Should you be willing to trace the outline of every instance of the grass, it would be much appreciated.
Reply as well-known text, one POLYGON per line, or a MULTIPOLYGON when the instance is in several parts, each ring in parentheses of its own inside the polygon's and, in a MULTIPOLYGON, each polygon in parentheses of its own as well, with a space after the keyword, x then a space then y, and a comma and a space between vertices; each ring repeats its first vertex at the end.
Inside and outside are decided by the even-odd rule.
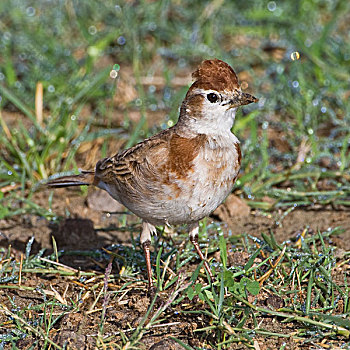
MULTIPOLYGON (((262 211, 282 210, 282 216, 299 207, 317 207, 348 208, 350 204, 350 174, 349 45, 346 14, 350 9, 347 1, 258 2, 249 0, 244 2, 215 1, 211 2, 158 1, 154 2, 74 1, 57 2, 54 6, 46 1, 13 0, 0 2, 0 219, 8 220, 30 214, 57 221, 57 214, 47 205, 38 205, 33 197, 36 184, 54 173, 74 171, 116 151, 115 145, 128 147, 149 135, 176 122, 179 106, 190 82, 189 73, 204 58, 217 57, 231 63, 239 75, 242 86, 261 99, 258 105, 245 107, 237 117, 234 131, 242 142, 243 156, 242 171, 234 191, 254 209, 262 211), (150 116, 162 114, 155 127, 150 121, 150 116), (127 94, 127 86, 135 89, 127 94)), ((139 325, 123 324, 123 328, 115 333, 106 317, 112 305, 119 307, 135 297, 134 293, 145 285, 138 276, 143 262, 136 242, 117 256, 112 251, 74 252, 122 266, 122 273, 82 271, 57 264, 62 252, 31 254, 30 243, 21 260, 8 248, 1 252, 0 288, 9 298, 2 306, 0 347, 11 346, 15 349, 19 342, 30 338, 32 348, 61 348, 57 330, 62 318, 83 311, 100 327, 92 332, 97 348, 135 348, 152 332, 174 322, 173 309, 183 318, 198 325, 193 332, 202 343, 215 348, 228 348, 239 342, 252 349, 255 339, 277 337, 298 344, 320 344, 324 341, 346 343, 349 336, 349 289, 346 268, 349 261, 348 251, 339 258, 329 239, 340 229, 313 233, 304 230, 305 237, 294 243, 277 244, 272 233, 258 241, 245 234, 224 240, 219 228, 203 224, 202 237, 217 237, 209 241, 208 252, 220 251, 220 260, 211 262, 215 269, 215 283, 209 284, 201 269, 196 269, 190 279, 180 280, 178 274, 196 254, 190 249, 179 250, 170 241, 156 240, 155 276, 166 301, 145 311, 139 325), (250 255, 243 267, 230 267, 227 259, 232 245, 250 255), (15 291, 39 295, 45 302, 18 306, 15 291), (274 331, 263 328, 264 320, 271 317, 293 327, 274 331), (67 282, 71 291, 52 289, 47 282, 52 276, 67 282), (261 305, 262 296, 278 300, 279 308, 261 305), (43 277, 40 287, 27 286, 28 280, 43 277)), ((199 347, 174 336, 175 341, 189 349, 199 347)))
MULTIPOLYGON (((97 314, 101 312, 99 330, 94 329, 97 346, 111 348, 118 345, 124 349, 131 349, 140 345, 141 339, 155 329, 181 323, 184 318, 204 325, 193 330, 209 347, 226 348, 231 344, 239 342, 250 348, 257 337, 274 337, 291 340, 295 343, 312 344, 321 344, 323 340, 342 339, 344 345, 350 336, 350 324, 348 318, 350 314, 349 287, 346 282, 346 271, 341 267, 349 261, 348 252, 345 260, 337 261, 334 248, 326 242, 333 236, 339 234, 339 229, 310 233, 306 228, 297 241, 277 244, 272 233, 258 242, 255 238, 245 235, 238 237, 231 236, 227 241, 220 233, 217 248, 220 252, 220 260, 211 262, 215 267, 215 282, 208 284, 199 266, 189 280, 177 272, 177 266, 172 270, 164 252, 156 260, 156 271, 160 271, 165 292, 161 292, 162 304, 157 304, 157 295, 144 314, 137 327, 118 323, 111 332, 111 319, 105 316, 108 311, 121 305, 130 310, 130 301, 135 297, 135 289, 140 291, 147 285, 145 281, 111 273, 112 263, 107 264, 105 273, 80 271, 56 262, 55 254, 43 259, 42 254, 30 255, 30 242, 20 263, 12 258, 10 252, 3 251, 1 271, 1 290, 7 291, 9 300, 0 306, 2 317, 2 344, 14 344, 20 339, 30 338, 36 344, 61 348, 49 335, 57 333, 57 322, 66 315, 83 312, 92 325, 98 318, 97 314), (243 266, 229 266, 227 244, 234 245, 236 250, 249 252, 243 266), (21 297, 17 301, 15 296, 9 296, 16 290, 43 296, 45 303, 22 304, 21 297), (52 281, 50 285, 42 278, 41 285, 30 287, 20 284, 39 274, 52 281), (277 331, 265 320, 269 317, 274 317, 282 323, 287 322, 287 328, 277 331), (49 276, 64 276, 69 282, 64 290, 49 276), (74 285, 75 293, 67 292, 68 285, 74 285), (293 332, 285 331, 293 328, 293 332)), ((192 258, 192 252, 187 250, 179 259, 192 258)), ((173 337, 177 343, 183 344, 183 340, 173 337)), ((138 244, 131 249, 139 249, 138 244)), ((172 251, 171 245, 167 250, 172 251)), ((186 345, 189 350, 193 347, 186 345)))

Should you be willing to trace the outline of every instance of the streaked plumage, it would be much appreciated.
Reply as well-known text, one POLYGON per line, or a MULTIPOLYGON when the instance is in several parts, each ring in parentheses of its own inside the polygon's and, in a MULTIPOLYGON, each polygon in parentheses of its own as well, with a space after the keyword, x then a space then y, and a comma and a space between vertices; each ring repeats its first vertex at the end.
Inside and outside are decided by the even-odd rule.
MULTIPOLYGON (((59 178, 48 182, 48 187, 59 187, 77 185, 94 185, 105 190, 115 199, 124 205, 143 220, 143 229, 141 235, 141 243, 145 251, 149 281, 149 287, 153 286, 151 275, 151 267, 149 259, 149 249, 151 234, 155 232, 155 225, 164 225, 189 224, 191 240, 201 258, 204 259, 197 242, 198 234, 198 221, 207 216, 219 206, 232 189, 240 168, 241 154, 238 140, 231 131, 238 106, 258 101, 255 97, 240 91, 237 77, 232 68, 223 61, 214 59, 204 61, 193 74, 194 82, 188 91, 181 107, 179 119, 176 125, 134 146, 111 157, 98 161, 94 171, 83 172, 78 175, 59 178)), ((209 266, 205 260, 205 266, 211 276, 209 266)))

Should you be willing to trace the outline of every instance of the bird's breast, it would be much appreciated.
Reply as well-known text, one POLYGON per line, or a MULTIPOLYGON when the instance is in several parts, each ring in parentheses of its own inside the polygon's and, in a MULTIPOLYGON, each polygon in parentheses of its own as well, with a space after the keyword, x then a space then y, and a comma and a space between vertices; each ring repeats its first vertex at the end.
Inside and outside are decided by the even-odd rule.
POLYGON ((198 221, 206 216, 210 215, 226 198, 232 189, 240 168, 241 154, 238 140, 231 134, 233 137, 222 139, 214 139, 208 138, 205 144, 199 148, 197 155, 193 159, 186 172, 169 172, 166 183, 163 184, 164 196, 159 202, 159 206, 162 210, 166 222, 172 224, 180 224, 198 221))
POLYGON ((188 183, 191 183, 192 187, 189 191, 190 195, 188 205, 193 219, 200 219, 208 215, 218 207, 225 199, 231 191, 240 169, 241 154, 238 142, 216 146, 214 141, 200 151, 194 162, 193 173, 189 175, 189 179, 188 183))

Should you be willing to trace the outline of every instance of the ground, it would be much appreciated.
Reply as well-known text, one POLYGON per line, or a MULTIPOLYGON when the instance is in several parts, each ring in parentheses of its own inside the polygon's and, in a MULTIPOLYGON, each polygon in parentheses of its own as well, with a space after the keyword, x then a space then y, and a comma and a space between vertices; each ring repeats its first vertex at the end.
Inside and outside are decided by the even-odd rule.
MULTIPOLYGON (((104 272, 113 254, 120 257, 119 261, 135 261, 137 266, 143 266, 143 258, 139 248, 131 254, 125 247, 133 248, 130 236, 130 227, 136 240, 140 227, 140 221, 131 214, 126 215, 129 229, 125 231, 117 217, 126 214, 114 214, 102 213, 89 203, 97 198, 104 200, 106 205, 123 212, 123 208, 107 202, 108 197, 98 190, 91 190, 86 197, 77 191, 57 190, 52 201, 53 210, 64 216, 68 209, 70 217, 54 224, 38 216, 30 215, 0 221, 1 239, 0 244, 5 250, 11 248, 11 254, 19 261, 24 254, 29 238, 34 237, 31 254, 37 254, 41 249, 46 248, 45 256, 53 252, 52 236, 54 236, 58 248, 66 253, 59 259, 61 270, 54 273, 34 273, 33 269, 23 267, 20 286, 15 284, 16 289, 4 288, 0 290, 0 304, 11 310, 15 304, 18 309, 35 306, 32 311, 26 311, 27 320, 42 318, 43 314, 51 313, 52 320, 59 317, 48 333, 50 339, 56 344, 72 349, 94 349, 103 333, 103 342, 112 348, 121 341, 121 330, 128 336, 142 323, 146 324, 157 309, 162 307, 162 303, 156 303, 147 320, 143 319, 150 303, 146 282, 137 273, 138 267, 134 267, 134 276, 123 278, 120 263, 114 264, 108 286, 109 296, 103 292, 105 276, 104 272), (42 307, 47 299, 54 301, 50 306, 42 307), (102 255, 103 247, 114 252, 102 255), (61 272, 72 272, 69 276, 61 272)), ((265 214, 257 210, 247 210, 245 203, 240 200, 229 198, 226 204, 220 207, 212 218, 207 219, 207 224, 213 220, 219 223, 226 235, 233 236, 243 233, 262 239, 261 233, 267 234, 272 230, 278 243, 290 240, 295 242, 306 227, 309 234, 341 226, 343 230, 327 243, 337 247, 338 256, 350 249, 350 211, 345 208, 336 210, 324 207, 306 208, 297 208, 286 215, 277 211, 265 214), (221 222, 219 217, 226 217, 226 222, 221 222)), ((209 344, 216 344, 211 333, 195 331, 211 324, 211 317, 189 313, 178 312, 208 308, 200 298, 196 297, 191 300, 186 298, 166 308, 162 314, 163 321, 158 324, 152 324, 142 335, 137 347, 147 349, 181 349, 181 345, 170 337, 175 337, 191 347, 212 348, 209 344)), ((266 314, 254 320, 269 334, 275 333, 279 336, 255 335, 253 345, 257 349, 281 348, 290 349, 309 348, 313 345, 298 337, 282 337, 296 333, 296 327, 302 326, 296 322, 283 323, 281 319, 266 314)), ((284 299, 263 288, 255 300, 255 304, 277 310, 284 307, 284 299)), ((230 265, 243 266, 249 257, 248 252, 241 248, 237 251, 233 247, 228 249, 228 260, 230 265)), ((183 250, 186 244, 182 240, 187 238, 185 234, 178 236, 175 231, 171 234, 166 233, 161 241, 166 245, 170 240, 175 242, 175 250, 183 250)), ((180 269, 188 281, 199 260, 194 258, 180 269)), ((21 349, 29 348, 38 334, 31 334, 18 341, 16 346, 21 349)), ((35 193, 34 201, 43 206, 47 205, 48 191, 35 193)), ((343 336, 323 343, 324 349, 337 343, 338 347, 348 341, 343 336)), ((170 288, 160 293, 164 305, 177 288, 170 288)), ((240 349, 244 345, 238 338, 229 349, 240 349)), ((209 259, 221 259, 217 251, 209 253, 209 259)), ((244 326, 254 328, 253 320, 249 320, 244 326)), ((206 284, 205 276, 201 274, 198 280, 206 284)), ((12 326, 0 319, 8 331, 12 326)), ((344 277, 341 269, 337 272, 340 279, 344 277)), ((43 346, 44 342, 40 340, 36 346, 43 346)), ((145 268, 141 267, 141 271, 145 276, 145 268)), ((10 343, 4 348, 11 348, 10 343)), ((174 262, 168 264, 173 268, 174 262)), ((322 346, 314 344, 315 348, 322 346)))

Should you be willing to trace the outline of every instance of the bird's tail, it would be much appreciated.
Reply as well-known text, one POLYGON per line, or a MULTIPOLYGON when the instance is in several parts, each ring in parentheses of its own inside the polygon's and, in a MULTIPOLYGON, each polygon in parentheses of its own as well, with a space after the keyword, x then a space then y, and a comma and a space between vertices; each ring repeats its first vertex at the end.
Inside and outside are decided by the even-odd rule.
POLYGON ((46 182, 45 181, 45 186, 51 188, 67 187, 72 186, 90 185, 94 184, 95 178, 95 172, 93 171, 83 171, 79 174, 75 175, 60 176, 56 178, 53 178, 46 182))

